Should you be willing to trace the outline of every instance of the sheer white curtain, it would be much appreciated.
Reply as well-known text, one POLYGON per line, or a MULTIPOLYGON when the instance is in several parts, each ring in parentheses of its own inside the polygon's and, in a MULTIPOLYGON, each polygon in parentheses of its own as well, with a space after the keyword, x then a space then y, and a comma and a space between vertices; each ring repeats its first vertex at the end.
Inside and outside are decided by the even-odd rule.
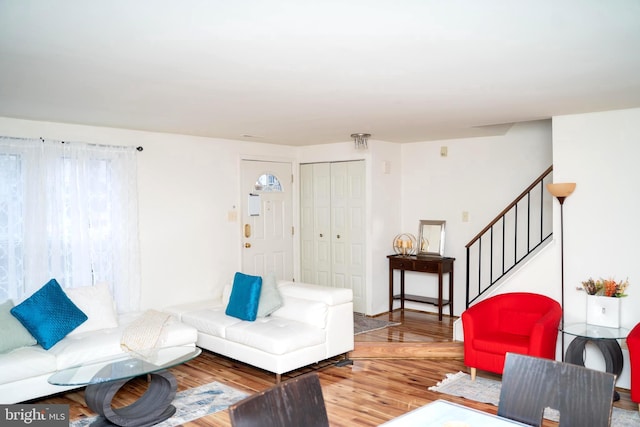
POLYGON ((104 282, 109 283, 120 312, 137 310, 139 306, 140 284, 137 197, 136 149, 132 147, 103 146, 82 143, 0 137, 0 301, 9 298, 18 301, 31 294, 51 278, 55 278, 63 287, 78 287, 104 282))

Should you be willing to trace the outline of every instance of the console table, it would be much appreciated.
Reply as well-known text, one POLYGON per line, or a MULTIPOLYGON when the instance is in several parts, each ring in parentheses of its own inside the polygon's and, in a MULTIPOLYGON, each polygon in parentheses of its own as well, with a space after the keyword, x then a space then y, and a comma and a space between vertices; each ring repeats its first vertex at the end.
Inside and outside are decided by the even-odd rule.
POLYGON ((455 258, 434 256, 422 256, 388 255, 389 261, 389 311, 393 311, 393 303, 394 299, 399 299, 401 304, 400 308, 404 311, 404 304, 405 300, 436 305, 438 309, 439 320, 441 321, 443 316, 443 306, 449 305, 449 314, 453 317, 453 280, 454 262, 455 258), (405 294, 405 271, 412 271, 424 273, 438 274, 438 297, 436 298, 407 294, 405 294), (394 294, 394 270, 400 270, 400 294, 394 294), (449 274, 449 281, 448 300, 443 299, 443 274, 449 274))

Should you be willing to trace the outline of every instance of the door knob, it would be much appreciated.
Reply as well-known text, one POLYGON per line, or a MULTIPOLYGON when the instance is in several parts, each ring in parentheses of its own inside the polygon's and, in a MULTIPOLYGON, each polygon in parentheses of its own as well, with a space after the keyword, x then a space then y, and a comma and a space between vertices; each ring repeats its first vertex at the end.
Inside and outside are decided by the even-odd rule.
POLYGON ((338 234, 337 237, 339 240, 341 236, 338 234))
POLYGON ((248 243, 245 243, 244 247, 246 248, 250 248, 251 246, 251 244, 247 242, 248 243))
POLYGON ((321 237, 322 239, 323 235, 322 232, 321 234, 320 232, 319 237, 321 237))

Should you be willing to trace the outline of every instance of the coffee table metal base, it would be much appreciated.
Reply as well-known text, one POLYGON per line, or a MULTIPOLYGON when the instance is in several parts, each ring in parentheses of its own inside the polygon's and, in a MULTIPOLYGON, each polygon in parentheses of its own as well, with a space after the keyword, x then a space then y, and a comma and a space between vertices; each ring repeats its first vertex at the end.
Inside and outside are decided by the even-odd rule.
POLYGON ((88 385, 85 391, 85 399, 88 406, 101 416, 91 426, 106 426, 113 425, 131 427, 142 427, 151 426, 165 420, 173 415, 177 409, 171 404, 176 394, 177 388, 177 382, 174 376, 166 370, 149 374, 150 380, 147 391, 134 403, 125 407, 114 409, 111 404, 113 398, 120 388, 126 384, 130 379, 120 380, 88 385))
MULTIPOLYGON (((565 361, 576 365, 585 366, 584 354, 586 345, 590 343, 594 344, 601 352, 604 358, 606 372, 614 374, 618 378, 622 372, 623 366, 623 355, 620 345, 616 339, 595 339, 588 337, 577 336, 570 343, 565 354, 565 361)), ((614 401, 617 401, 621 398, 618 392, 614 390, 614 401)))

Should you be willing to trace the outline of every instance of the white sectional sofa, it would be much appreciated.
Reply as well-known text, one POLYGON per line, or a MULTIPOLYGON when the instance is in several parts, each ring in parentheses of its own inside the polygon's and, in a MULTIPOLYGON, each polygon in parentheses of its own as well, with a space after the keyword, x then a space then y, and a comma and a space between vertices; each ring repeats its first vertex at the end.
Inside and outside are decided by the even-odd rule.
MULTIPOLYGON (((120 344, 123 330, 142 313, 130 313, 118 316, 118 327, 86 332, 67 336, 50 349, 45 351, 40 345, 19 348, 8 353, 0 354, 0 404, 9 404, 26 401, 76 388, 52 385, 46 380, 56 371, 81 364, 108 359, 123 354, 120 344)), ((160 348, 183 345, 194 345, 197 338, 197 331, 192 327, 172 319, 167 322, 158 346, 160 348)))
POLYGON ((213 352, 251 365, 275 373, 277 383, 281 374, 354 350, 352 290, 348 289, 324 287, 315 285, 285 281, 278 281, 277 288, 282 299, 282 306, 267 316, 258 318, 254 321, 243 320, 225 314, 232 285, 228 285, 219 299, 169 307, 165 309, 183 323, 195 327, 198 331, 197 346, 213 352))
MULTIPOLYGON (((48 383, 48 378, 58 370, 83 364, 102 361, 125 354, 120 344, 123 334, 131 324, 141 317, 144 313, 117 314, 110 294, 105 287, 97 286, 66 291, 69 297, 88 316, 86 321, 47 350, 35 341, 31 343, 0 353, 0 404, 10 404, 22 402, 66 391, 77 387, 56 386, 48 383)), ((198 334, 194 327, 183 324, 172 317, 165 321, 155 344, 158 348, 187 345, 194 346, 198 334)), ((5 312, 2 318, 0 335, 6 332, 12 321, 5 312)), ((7 339, 5 334, 1 339, 7 339)))

